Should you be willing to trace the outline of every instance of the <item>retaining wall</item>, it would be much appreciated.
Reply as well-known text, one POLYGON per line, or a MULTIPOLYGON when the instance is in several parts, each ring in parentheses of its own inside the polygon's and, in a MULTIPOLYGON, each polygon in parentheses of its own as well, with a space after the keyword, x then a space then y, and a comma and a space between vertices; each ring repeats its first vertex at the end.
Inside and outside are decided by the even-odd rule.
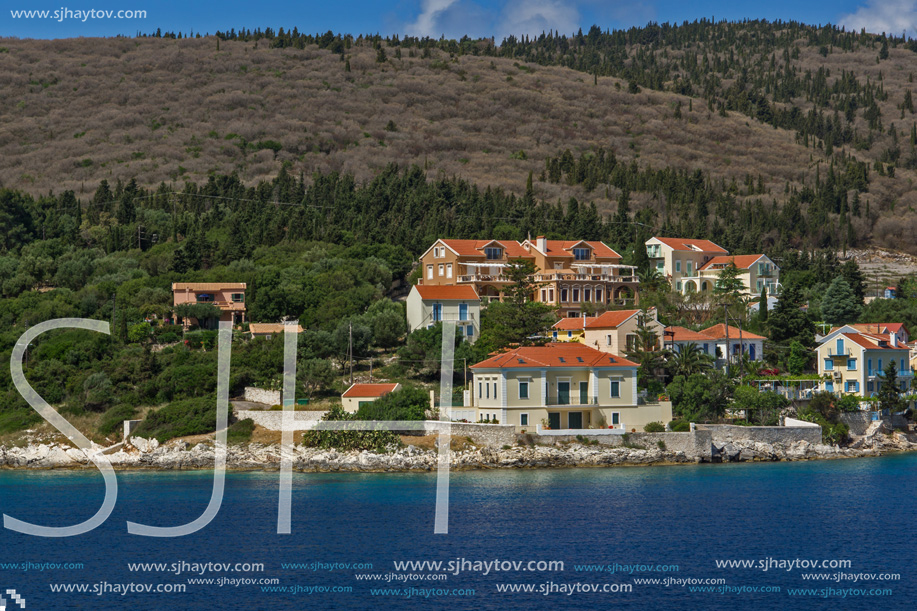
MULTIPOLYGON (((840 414, 840 420, 849 427, 850 434, 860 436, 864 435, 867 429, 872 423, 872 412, 845 412, 840 414)), ((906 428, 908 424, 907 419, 903 416, 892 415, 879 418, 885 421, 891 428, 906 428)))
MULTIPOLYGON (((268 430, 277 431, 282 431, 282 424, 283 412, 279 410, 272 411, 250 410, 239 410, 234 412, 235 416, 240 420, 250 418, 259 426, 268 430)), ((294 423, 313 422, 320 420, 326 412, 322 411, 293 411, 294 423)), ((297 430, 303 430, 298 427, 293 427, 297 430)))
POLYGON ((244 400, 250 402, 259 403, 267 405, 281 405, 281 391, 277 390, 267 390, 255 387, 245 387, 244 392, 244 400))
POLYGON ((787 426, 781 427, 721 425, 696 424, 697 430, 709 430, 712 434, 712 443, 718 447, 738 441, 750 441, 771 444, 780 444, 787 445, 803 440, 813 444, 822 443, 822 434, 821 427, 802 426, 794 427, 787 426))
MULTIPOLYGON (((666 451, 677 452, 683 452, 688 459, 710 461, 712 457, 712 432, 708 430, 697 430, 689 432, 630 433, 626 435, 584 434, 580 436, 590 441, 596 441, 601 445, 613 447, 633 446, 648 449, 658 449, 660 440, 664 443, 666 451)), ((581 441, 574 435, 544 435, 532 434, 523 436, 531 439, 536 445, 558 445, 581 441)))

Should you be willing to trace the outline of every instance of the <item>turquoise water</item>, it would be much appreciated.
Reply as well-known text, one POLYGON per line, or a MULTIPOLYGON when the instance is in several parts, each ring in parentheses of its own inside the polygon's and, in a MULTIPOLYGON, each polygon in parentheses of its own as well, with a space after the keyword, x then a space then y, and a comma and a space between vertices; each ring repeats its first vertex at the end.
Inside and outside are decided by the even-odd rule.
MULTIPOLYGON (((793 463, 626 468, 464 472, 451 474, 449 535, 434 535, 435 474, 294 474, 292 535, 276 535, 278 480, 277 473, 230 473, 220 514, 201 532, 177 539, 154 539, 127 534, 126 520, 165 527, 189 522, 201 514, 210 497, 212 473, 119 472, 118 505, 106 523, 89 534, 69 539, 43 539, 1 530, 0 590, 13 588, 28 601, 27 609, 373 609, 381 607, 429 609, 448 607, 464 609, 682 609, 747 608, 822 609, 913 609, 915 553, 912 533, 917 493, 917 455, 866 459, 793 463), (430 570, 395 570, 393 561, 456 561, 563 561, 563 570, 502 571, 466 570, 443 581, 365 581, 356 575, 431 574, 430 570), (715 560, 766 560, 850 560, 849 567, 809 570, 716 568, 715 560), (264 570, 217 571, 174 574, 171 564, 186 563, 262 563, 264 570), (809 574, 900 574, 899 580, 810 581, 801 576, 809 574), (129 584, 180 584, 185 592, 130 592, 122 596, 113 586, 129 584), (577 566, 614 564, 670 569, 626 573, 577 570, 577 566), (635 579, 668 579, 723 579, 726 583, 675 585, 635 583, 635 579), (190 583, 188 578, 277 579, 277 584, 190 583), (632 586, 630 592, 564 592, 578 583, 580 588, 632 586), (86 584, 89 592, 52 593, 57 584, 86 584), (130 571, 129 563, 166 563, 165 570, 130 571), (795 588, 834 589, 825 596, 790 595, 795 588), (535 585, 534 593, 498 592, 505 585, 535 585), (860 596, 849 591, 889 588, 892 595, 860 596), (372 569, 333 568, 311 564, 372 564, 372 569), (82 568, 34 568, 34 564, 80 563, 82 568), (98 596, 90 591, 106 583, 109 590, 98 596), (30 571, 10 566, 15 563, 32 563, 30 571), (779 592, 748 591, 761 587, 780 588, 779 592), (715 588, 713 592, 689 591, 700 586, 715 588), (410 597, 393 589, 415 588, 410 597), (300 588, 298 592, 267 591, 278 588, 300 588), (334 587, 350 591, 307 591, 334 587), (545 596, 537 588, 556 589, 545 596)), ((7 515, 44 525, 68 525, 92 516, 101 502, 104 487, 97 473, 7 471, 0 473, 0 509, 7 515)))

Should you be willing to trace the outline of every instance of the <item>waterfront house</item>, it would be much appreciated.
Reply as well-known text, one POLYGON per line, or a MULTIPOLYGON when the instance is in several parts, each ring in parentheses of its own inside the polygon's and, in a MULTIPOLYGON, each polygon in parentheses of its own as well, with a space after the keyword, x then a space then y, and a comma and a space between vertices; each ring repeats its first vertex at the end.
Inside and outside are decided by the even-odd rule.
MULTIPOLYGON (((220 322, 230 322, 234 325, 239 325, 246 321, 245 289, 246 283, 195 283, 172 283, 173 299, 173 306, 201 303, 215 306, 221 310, 220 322)), ((176 316, 176 323, 183 325, 185 329, 199 322, 193 318, 176 316)))
POLYGON ((607 305, 635 303, 638 298, 638 282, 634 266, 621 265, 621 256, 603 242, 579 240, 550 240, 541 236, 521 243, 508 240, 463 240, 439 239, 420 258, 421 276, 417 284, 424 286, 437 285, 472 286, 482 300, 501 299, 510 281, 504 272, 511 261, 518 259, 532 261, 537 271, 531 279, 537 286, 530 299, 556 307, 560 317, 577 317, 589 310, 607 305))
POLYGON ((429 327, 441 321, 454 321, 468 341, 474 342, 480 334, 480 310, 481 301, 474 287, 470 285, 451 286, 447 285, 414 285, 411 290, 407 299, 407 323, 410 331, 429 327))
POLYGON ((899 340, 895 333, 872 333, 853 330, 848 325, 833 330, 820 341, 817 349, 818 373, 824 378, 821 390, 838 394, 851 394, 863 397, 876 396, 884 378, 884 369, 890 361, 895 363, 899 382, 902 391, 908 389, 913 378, 913 373, 910 367, 910 352, 908 346, 899 340))
POLYGON ((541 346, 523 346, 495 355, 470 367, 473 374, 471 396, 478 418, 516 426, 517 430, 535 431, 538 425, 546 425, 552 429, 617 428, 642 431, 645 424, 656 421, 666 423, 673 419, 670 402, 646 403, 637 396, 637 364, 624 358, 574 342, 566 343, 552 343, 541 346))
POLYGON ((363 405, 374 402, 381 397, 392 392, 399 390, 402 386, 398 383, 358 383, 350 386, 342 395, 342 405, 344 410, 351 413, 355 412, 363 405))
POLYGON ((739 272, 738 278, 742 281, 745 288, 744 293, 749 296, 758 296, 765 287, 771 295, 779 292, 779 267, 766 255, 760 254, 732 256, 722 247, 708 240, 654 237, 645 242, 651 265, 680 293, 712 293, 723 269, 730 265, 735 265, 739 272))
POLYGON ((642 313, 644 326, 655 333, 657 338, 657 348, 662 348, 664 327, 657 319, 655 310, 646 313, 639 309, 606 311, 598 316, 560 319, 552 328, 551 334, 554 341, 563 342, 575 341, 607 353, 622 354, 637 347, 642 313))
POLYGON ((716 355, 716 342, 710 337, 683 327, 677 326, 665 327, 664 334, 664 347, 674 352, 679 352, 687 346, 693 344, 703 353, 715 357, 716 355))
MULTIPOLYGON (((699 334, 708 338, 714 345, 714 349, 710 354, 716 357, 718 361, 727 357, 733 362, 737 361, 740 355, 744 354, 752 361, 763 361, 763 342, 768 338, 721 323, 698 332, 699 334)), ((718 362, 717 367, 723 364, 718 362)))

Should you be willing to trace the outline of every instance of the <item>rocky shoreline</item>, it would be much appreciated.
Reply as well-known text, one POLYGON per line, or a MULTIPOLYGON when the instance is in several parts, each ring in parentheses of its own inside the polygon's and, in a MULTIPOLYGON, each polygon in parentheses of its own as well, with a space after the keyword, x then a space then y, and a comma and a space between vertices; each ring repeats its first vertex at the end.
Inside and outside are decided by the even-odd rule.
MULTIPOLYGON (((708 461, 660 448, 612 447, 571 443, 563 446, 516 446, 502 449, 474 448, 453 451, 450 469, 457 470, 520 468, 548 468, 693 464, 708 461)), ((917 445, 900 433, 878 434, 858 439, 847 448, 799 441, 787 445, 738 440, 713 449, 711 462, 769 462, 866 457, 917 450, 917 445)), ((428 472, 437 469, 438 455, 437 450, 425 450, 410 445, 389 453, 349 452, 293 446, 291 458, 294 470, 302 472, 428 472)), ((105 454, 116 469, 192 470, 213 468, 215 449, 212 441, 192 445, 182 441, 172 441, 162 445, 155 440, 132 438, 127 446, 110 448, 105 454)), ((88 455, 103 450, 99 445, 88 452, 52 443, 34 443, 23 447, 0 446, 0 469, 70 469, 95 468, 88 455)), ((252 443, 228 446, 227 468, 233 470, 276 470, 280 468, 281 448, 276 444, 252 443)))

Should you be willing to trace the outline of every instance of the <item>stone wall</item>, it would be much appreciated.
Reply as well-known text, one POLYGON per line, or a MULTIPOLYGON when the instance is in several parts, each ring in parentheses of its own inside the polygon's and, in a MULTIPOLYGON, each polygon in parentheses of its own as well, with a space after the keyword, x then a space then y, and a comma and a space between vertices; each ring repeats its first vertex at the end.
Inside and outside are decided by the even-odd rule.
POLYGON ((267 390, 255 387, 245 387, 244 392, 244 400, 250 402, 259 403, 267 405, 281 405, 281 392, 278 390, 267 390))
MULTIPOLYGON (((632 433, 626 435, 580 435, 590 441, 597 441, 599 445, 615 447, 633 446, 651 450, 658 449, 660 440, 664 443, 666 451, 673 452, 683 452, 689 460, 711 461, 712 452, 712 432, 708 430, 697 430, 690 432, 632 433)), ((538 445, 560 445, 581 441, 574 435, 544 435, 533 434, 520 436, 538 445)))
MULTIPOLYGON (((864 412, 846 412, 840 414, 840 421, 848 425, 851 435, 861 436, 865 434, 867 429, 872 423, 872 412, 864 412)), ((906 428, 908 423, 906 417, 893 415, 882 417, 892 428, 906 428)))
POLYGON ((476 445, 494 448, 501 448, 505 445, 514 445, 516 441, 515 425, 464 423, 452 423, 451 428, 451 436, 457 438, 470 438, 476 445))
POLYGON ((718 447, 739 441, 749 441, 770 444, 779 444, 788 445, 800 441, 806 441, 812 444, 822 444, 822 434, 821 427, 785 427, 720 425, 696 424, 697 430, 706 430, 712 432, 712 443, 718 447))
MULTIPOLYGON (((234 415, 240 420, 250 418, 259 426, 268 430, 277 431, 282 431, 282 424, 283 412, 279 410, 270 411, 252 410, 237 410, 234 415)), ((294 411, 294 424, 304 422, 314 422, 321 419, 326 412, 322 411, 294 411)), ((298 427, 294 427, 298 430, 303 430, 298 427)))

